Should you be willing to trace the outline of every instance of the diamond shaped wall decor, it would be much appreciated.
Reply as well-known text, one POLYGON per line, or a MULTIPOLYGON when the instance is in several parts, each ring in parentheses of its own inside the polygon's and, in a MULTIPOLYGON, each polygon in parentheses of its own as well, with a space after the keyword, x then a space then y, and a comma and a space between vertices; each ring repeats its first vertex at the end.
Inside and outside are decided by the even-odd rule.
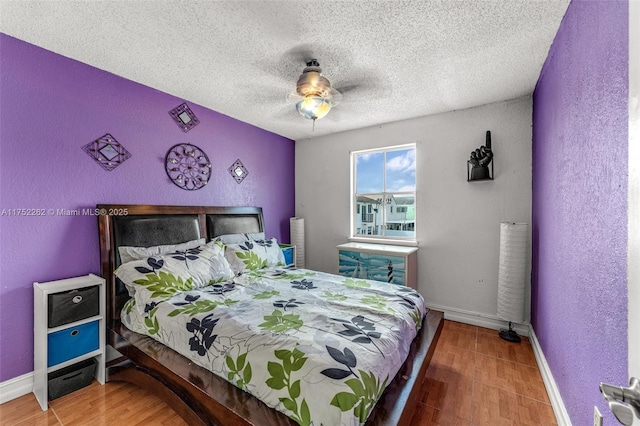
POLYGON ((107 133, 98 139, 82 147, 82 149, 107 171, 111 171, 132 156, 111 134, 107 133))
POLYGON ((195 115, 190 109, 186 103, 184 103, 168 112, 172 117, 178 126, 185 132, 187 132, 200 123, 198 119, 195 115))
POLYGON ((236 181, 239 185, 248 174, 248 170, 244 166, 240 160, 238 159, 230 166, 228 170, 231 175, 236 181))

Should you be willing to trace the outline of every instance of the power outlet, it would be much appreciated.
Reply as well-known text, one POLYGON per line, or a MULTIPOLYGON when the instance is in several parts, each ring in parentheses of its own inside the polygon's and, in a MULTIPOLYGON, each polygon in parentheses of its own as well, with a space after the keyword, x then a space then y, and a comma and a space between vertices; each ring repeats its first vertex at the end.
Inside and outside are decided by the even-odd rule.
POLYGON ((594 426, 603 426, 603 418, 597 407, 598 406, 594 406, 593 425, 594 426))

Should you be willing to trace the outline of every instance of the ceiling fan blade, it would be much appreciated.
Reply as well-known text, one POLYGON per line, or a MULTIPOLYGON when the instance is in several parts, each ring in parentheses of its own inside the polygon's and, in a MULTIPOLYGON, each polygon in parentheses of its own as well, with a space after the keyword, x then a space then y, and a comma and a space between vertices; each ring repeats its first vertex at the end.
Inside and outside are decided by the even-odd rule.
POLYGON ((294 47, 286 51, 278 58, 263 60, 256 64, 256 67, 264 73, 272 76, 282 81, 285 81, 294 86, 297 79, 303 70, 306 63, 318 57, 322 57, 323 49, 320 45, 302 44, 294 47))
POLYGON ((288 50, 282 55, 281 60, 292 63, 298 66, 298 67, 306 65, 306 63, 313 59, 317 59, 321 49, 318 45, 315 46, 311 44, 303 44, 294 47, 288 50))
POLYGON ((331 110, 323 120, 332 121, 330 122, 339 123, 347 121, 348 121, 349 117, 349 113, 342 109, 338 106, 339 107, 333 108, 331 110))
POLYGON ((281 108, 274 114, 273 113, 272 119, 276 120, 285 121, 289 121, 294 120, 298 118, 302 118, 295 108, 290 105, 286 105, 281 108))
POLYGON ((374 95, 378 97, 391 95, 391 84, 389 80, 386 76, 378 74, 371 70, 367 69, 357 69, 351 71, 350 76, 346 79, 341 80, 332 85, 343 94, 345 99, 359 96, 374 95))
POLYGON ((315 59, 323 70, 322 74, 331 80, 341 73, 341 71, 350 69, 352 65, 352 53, 341 46, 318 43, 307 43, 294 46, 283 53, 279 59, 284 64, 288 67, 294 67, 297 74, 293 74, 297 77, 308 62, 315 59))
POLYGON ((335 89, 339 90, 342 94, 348 94, 356 92, 361 90, 365 90, 366 88, 364 83, 357 83, 359 84, 355 84, 341 85, 335 89))
POLYGON ((274 85, 266 83, 255 83, 251 84, 244 84, 239 87, 237 91, 238 96, 243 96, 246 98, 258 103, 281 103, 286 104, 287 98, 292 89, 285 84, 276 84, 274 85))

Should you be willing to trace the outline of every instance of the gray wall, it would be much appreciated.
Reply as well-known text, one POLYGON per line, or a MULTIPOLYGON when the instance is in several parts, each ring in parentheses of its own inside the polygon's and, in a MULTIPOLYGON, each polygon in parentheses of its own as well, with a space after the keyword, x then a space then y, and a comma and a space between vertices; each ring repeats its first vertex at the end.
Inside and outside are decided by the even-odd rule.
MULTIPOLYGON (((336 245, 346 242, 349 235, 350 177, 350 151, 410 143, 417 143, 417 191, 418 289, 424 296, 429 306, 445 310, 451 317, 463 315, 473 323, 496 323, 496 307, 499 234, 499 223, 503 221, 531 222, 531 129, 532 101, 529 96, 519 99, 381 125, 327 136, 296 141, 296 215, 305 218, 306 249, 306 267, 336 273, 338 266, 336 245), (466 182, 466 162, 472 150, 484 144, 486 130, 491 130, 495 160, 495 181, 466 182)), ((529 318, 529 304, 527 300, 526 318, 529 318)))

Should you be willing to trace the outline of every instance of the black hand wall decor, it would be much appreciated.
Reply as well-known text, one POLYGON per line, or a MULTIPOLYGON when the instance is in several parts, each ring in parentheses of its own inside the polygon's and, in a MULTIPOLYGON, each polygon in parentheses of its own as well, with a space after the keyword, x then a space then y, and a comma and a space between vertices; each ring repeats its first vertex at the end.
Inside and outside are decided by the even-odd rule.
POLYGON ((494 154, 491 145, 491 131, 486 131, 486 144, 471 152, 470 158, 467 162, 467 181, 486 180, 493 180, 493 161, 494 154))

